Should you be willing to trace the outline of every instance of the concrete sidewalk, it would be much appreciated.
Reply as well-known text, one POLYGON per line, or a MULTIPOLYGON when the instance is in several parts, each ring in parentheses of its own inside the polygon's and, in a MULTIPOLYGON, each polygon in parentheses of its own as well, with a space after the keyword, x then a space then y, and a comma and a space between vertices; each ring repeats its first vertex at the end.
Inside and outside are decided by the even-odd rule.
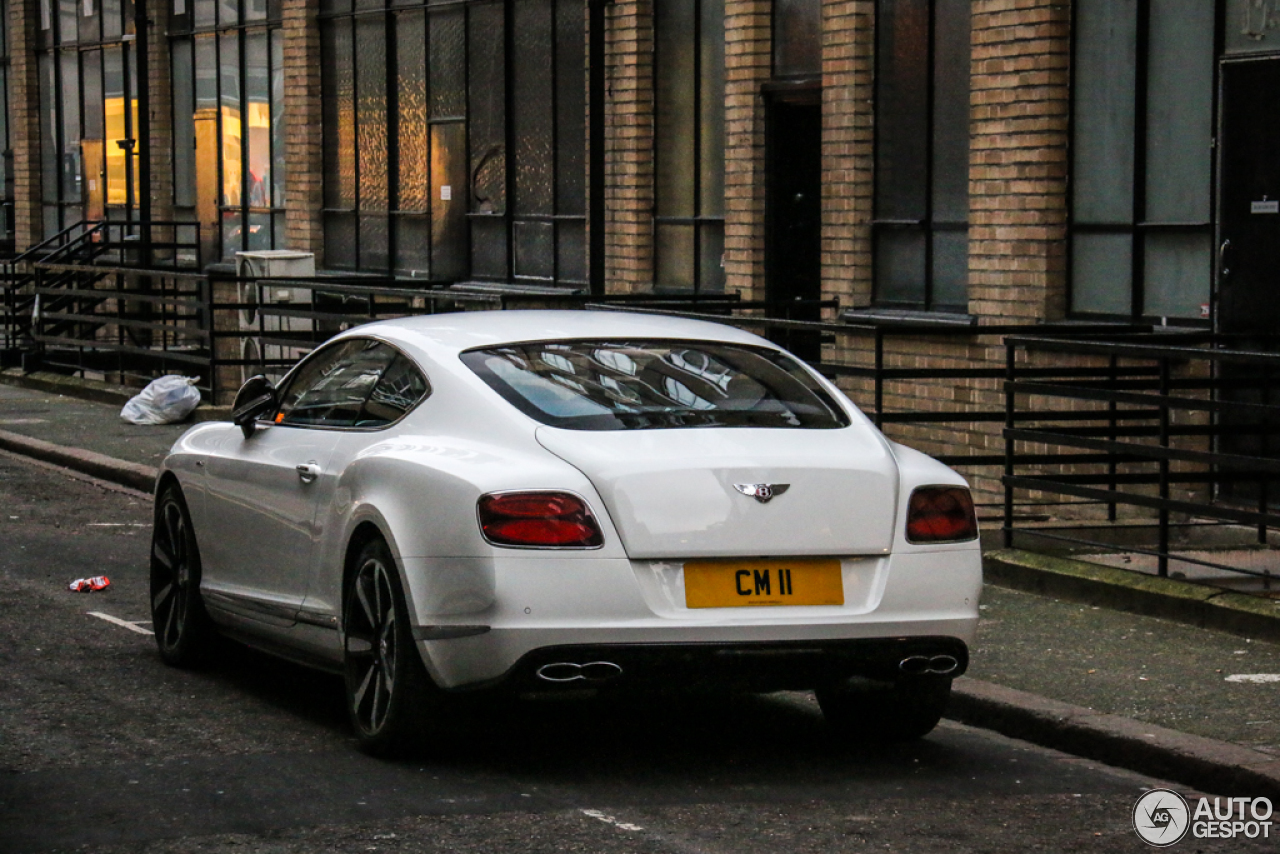
MULTIPOLYGON (((1213 793, 1280 800, 1280 601, 1088 563, 1011 550, 986 553, 987 581, 978 642, 968 675, 956 681, 950 718, 1213 793)), ((0 449, 41 459, 135 489, 150 491, 158 463, 187 425, 136 427, 118 419, 129 390, 0 371, 0 449)), ((196 417, 226 417, 226 411, 201 408, 196 417)))

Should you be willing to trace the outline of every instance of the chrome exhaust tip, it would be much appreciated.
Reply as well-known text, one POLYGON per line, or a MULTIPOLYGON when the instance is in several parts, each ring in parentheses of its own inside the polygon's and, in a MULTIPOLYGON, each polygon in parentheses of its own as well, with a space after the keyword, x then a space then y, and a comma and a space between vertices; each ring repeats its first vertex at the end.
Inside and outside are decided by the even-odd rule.
POLYGON ((587 663, 565 662, 557 662, 544 665, 536 670, 536 675, 540 680, 555 684, 566 684, 578 682, 597 684, 619 678, 623 673, 623 669, 613 662, 596 661, 587 663))
POLYGON ((940 654, 931 656, 915 655, 902 659, 899 664, 899 668, 902 673, 912 676, 929 675, 948 675, 955 672, 959 667, 959 660, 952 655, 940 654))

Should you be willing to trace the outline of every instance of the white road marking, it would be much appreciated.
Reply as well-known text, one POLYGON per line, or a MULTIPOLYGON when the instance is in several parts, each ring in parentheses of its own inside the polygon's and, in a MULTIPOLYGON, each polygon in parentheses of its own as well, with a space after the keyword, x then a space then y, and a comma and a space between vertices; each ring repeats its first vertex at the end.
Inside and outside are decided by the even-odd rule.
POLYGON ((1280 674, 1233 674, 1225 677, 1225 681, 1237 683, 1280 683, 1280 674))
POLYGON ((135 623, 126 621, 116 617, 100 612, 87 612, 89 616, 93 616, 139 634, 153 636, 153 631, 142 627, 135 623))
POLYGON ((579 811, 584 815, 614 826, 622 830, 631 831, 641 831, 645 828, 637 825, 620 821, 613 816, 609 815, 597 810, 583 809, 579 811))

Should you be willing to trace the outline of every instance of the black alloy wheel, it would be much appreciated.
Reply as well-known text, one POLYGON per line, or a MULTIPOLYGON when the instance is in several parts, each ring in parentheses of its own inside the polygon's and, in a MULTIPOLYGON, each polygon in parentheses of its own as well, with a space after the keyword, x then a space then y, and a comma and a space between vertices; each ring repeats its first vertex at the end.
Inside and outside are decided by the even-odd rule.
POLYGON ((343 623, 344 665, 348 711, 361 749, 373 755, 385 755, 414 744, 418 737, 433 686, 413 641, 405 601, 393 558, 385 542, 378 538, 365 545, 356 559, 347 582, 343 623))
POLYGON ((153 629, 160 654, 166 663, 177 666, 188 666, 198 662, 208 651, 212 635, 212 628, 199 591, 201 564, 194 531, 181 489, 176 483, 170 483, 162 490, 156 503, 150 561, 150 598, 153 629))

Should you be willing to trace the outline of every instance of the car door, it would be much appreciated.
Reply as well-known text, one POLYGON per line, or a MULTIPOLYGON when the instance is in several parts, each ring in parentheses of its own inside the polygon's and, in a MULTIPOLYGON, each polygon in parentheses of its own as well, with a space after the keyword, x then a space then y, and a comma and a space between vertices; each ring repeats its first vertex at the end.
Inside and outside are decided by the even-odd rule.
POLYGON ((292 623, 308 589, 318 537, 317 508, 332 499, 337 473, 329 469, 335 446, 346 436, 349 440, 368 398, 397 352, 371 339, 347 339, 318 350, 298 367, 282 388, 280 404, 247 438, 238 431, 228 431, 221 453, 210 456, 206 463, 206 513, 216 533, 201 544, 205 565, 203 588, 214 605, 278 626, 292 623))

